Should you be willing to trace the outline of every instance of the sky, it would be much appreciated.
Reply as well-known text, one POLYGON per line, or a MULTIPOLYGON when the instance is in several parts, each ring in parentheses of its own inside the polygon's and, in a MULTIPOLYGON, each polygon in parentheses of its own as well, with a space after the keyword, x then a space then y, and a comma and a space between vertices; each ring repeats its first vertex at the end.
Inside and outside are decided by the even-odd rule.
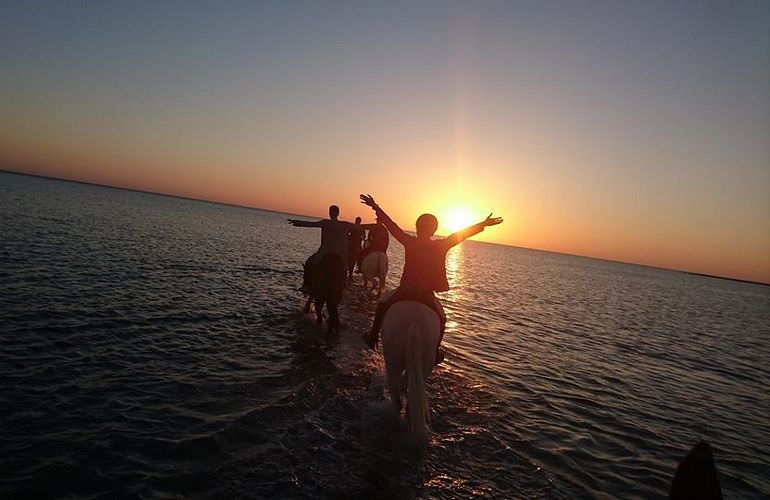
POLYGON ((492 211, 506 221, 476 237, 486 241, 766 282, 770 277, 770 1, 621 1, 217 2, 5 1, 0 4, 0 168, 321 217, 332 202, 341 206, 343 219, 372 218, 356 197, 370 192, 402 227, 412 228, 419 213, 435 212, 445 233, 460 222, 479 220, 492 211))

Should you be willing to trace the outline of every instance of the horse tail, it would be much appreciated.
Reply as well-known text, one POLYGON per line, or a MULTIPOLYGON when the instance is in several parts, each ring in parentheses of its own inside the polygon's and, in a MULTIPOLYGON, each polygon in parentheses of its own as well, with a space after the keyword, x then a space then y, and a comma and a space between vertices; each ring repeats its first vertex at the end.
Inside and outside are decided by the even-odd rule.
POLYGON ((420 444, 427 444, 428 439, 427 432, 428 405, 424 379, 422 333, 421 322, 414 321, 409 324, 407 331, 406 353, 405 360, 408 385, 407 396, 407 404, 409 419, 408 423, 413 435, 420 444))

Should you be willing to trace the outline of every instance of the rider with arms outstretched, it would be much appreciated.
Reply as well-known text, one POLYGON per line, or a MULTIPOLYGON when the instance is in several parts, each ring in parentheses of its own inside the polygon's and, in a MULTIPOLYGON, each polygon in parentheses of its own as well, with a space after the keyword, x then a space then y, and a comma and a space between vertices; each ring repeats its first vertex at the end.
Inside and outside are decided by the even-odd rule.
MULTIPOLYGON (((361 194, 361 202, 373 208, 378 219, 403 246, 405 251, 404 266, 400 286, 378 304, 371 331, 363 336, 370 349, 376 347, 384 316, 389 306, 398 301, 407 300, 420 302, 435 310, 440 319, 441 331, 439 338, 439 347, 443 338, 446 320, 441 306, 433 293, 450 290, 446 275, 446 255, 449 249, 471 236, 483 231, 485 227, 499 224, 503 221, 500 217, 492 218, 492 213, 483 221, 456 232, 443 239, 431 239, 438 226, 438 219, 431 214, 422 214, 416 221, 416 237, 407 234, 381 209, 372 196, 361 194)), ((443 361, 443 351, 437 347, 436 363, 443 361)))
POLYGON ((339 257, 342 264, 342 268, 344 273, 348 260, 348 231, 376 228, 377 224, 356 224, 339 220, 339 207, 332 204, 329 208, 329 219, 323 219, 315 222, 292 219, 288 220, 291 225, 298 227, 308 227, 321 228, 321 244, 319 250, 308 258, 304 266, 302 292, 309 296, 310 291, 310 276, 313 265, 326 255, 335 255, 339 257))

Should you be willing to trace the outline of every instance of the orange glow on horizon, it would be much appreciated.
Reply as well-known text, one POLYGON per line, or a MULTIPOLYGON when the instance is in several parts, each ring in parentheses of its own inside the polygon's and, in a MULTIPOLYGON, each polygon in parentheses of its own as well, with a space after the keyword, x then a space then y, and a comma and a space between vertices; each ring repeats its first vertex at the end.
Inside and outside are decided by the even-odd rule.
POLYGON ((205 175, 199 165, 160 170, 152 159, 131 162, 124 158, 76 154, 71 151, 39 151, 35 154, 0 154, 13 170, 113 186, 130 188, 321 218, 326 217, 329 204, 340 205, 342 219, 351 221, 358 215, 367 223, 374 222, 374 213, 358 201, 358 193, 370 192, 391 217, 406 231, 415 231, 415 219, 422 213, 433 213, 439 220, 438 235, 444 235, 480 221, 490 213, 504 218, 504 224, 486 229, 473 240, 634 263, 770 283, 770 260, 762 248, 767 248, 767 237, 753 233, 750 245, 734 246, 737 237, 721 239, 696 226, 684 226, 675 213, 604 213, 587 196, 579 205, 555 184, 545 188, 534 181, 534 174, 524 171, 517 173, 517 183, 505 185, 484 177, 480 169, 474 167, 474 179, 463 182, 461 191, 452 178, 437 182, 426 189, 425 180, 441 178, 432 165, 418 169, 405 169, 399 182, 382 183, 380 175, 386 164, 376 164, 357 176, 329 176, 317 170, 305 174, 299 182, 285 175, 269 175, 259 168, 228 171, 215 179, 205 175), (682 228, 687 227, 687 239, 682 228))

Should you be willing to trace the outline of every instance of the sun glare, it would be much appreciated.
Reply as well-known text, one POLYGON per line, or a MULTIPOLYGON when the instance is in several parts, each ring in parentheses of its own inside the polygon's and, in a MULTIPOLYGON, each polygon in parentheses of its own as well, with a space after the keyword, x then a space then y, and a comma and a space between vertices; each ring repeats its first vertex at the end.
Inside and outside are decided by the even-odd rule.
POLYGON ((474 216, 471 211, 464 207, 453 207, 445 212, 442 219, 438 222, 449 232, 454 232, 470 225, 476 222, 474 216))

